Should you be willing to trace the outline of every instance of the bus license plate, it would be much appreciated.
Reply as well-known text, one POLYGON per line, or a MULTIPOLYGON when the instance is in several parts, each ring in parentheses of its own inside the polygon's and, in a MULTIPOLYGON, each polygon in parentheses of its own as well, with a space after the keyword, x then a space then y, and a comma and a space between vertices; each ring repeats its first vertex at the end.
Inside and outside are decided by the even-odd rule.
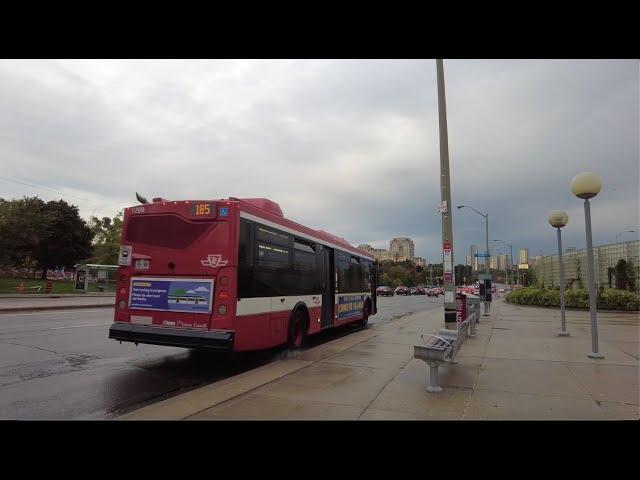
POLYGON ((143 259, 139 259, 135 261, 135 269, 140 270, 144 270, 149 269, 149 260, 143 259))

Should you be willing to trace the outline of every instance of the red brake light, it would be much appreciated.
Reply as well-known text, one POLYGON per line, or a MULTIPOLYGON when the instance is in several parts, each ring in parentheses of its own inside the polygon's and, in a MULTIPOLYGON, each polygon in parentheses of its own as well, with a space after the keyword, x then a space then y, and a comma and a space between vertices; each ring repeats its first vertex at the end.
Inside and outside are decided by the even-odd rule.
POLYGON ((219 294, 219 300, 223 301, 227 300, 228 296, 228 292, 226 291, 221 291, 219 294))

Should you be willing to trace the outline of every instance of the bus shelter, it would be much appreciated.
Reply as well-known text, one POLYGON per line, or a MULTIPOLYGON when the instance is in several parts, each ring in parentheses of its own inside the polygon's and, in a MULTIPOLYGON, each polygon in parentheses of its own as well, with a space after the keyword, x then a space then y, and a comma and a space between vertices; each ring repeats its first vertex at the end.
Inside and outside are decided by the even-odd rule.
POLYGON ((117 265, 83 264, 74 265, 76 270, 74 279, 75 285, 75 290, 83 293, 94 292, 115 292, 117 281, 117 265))

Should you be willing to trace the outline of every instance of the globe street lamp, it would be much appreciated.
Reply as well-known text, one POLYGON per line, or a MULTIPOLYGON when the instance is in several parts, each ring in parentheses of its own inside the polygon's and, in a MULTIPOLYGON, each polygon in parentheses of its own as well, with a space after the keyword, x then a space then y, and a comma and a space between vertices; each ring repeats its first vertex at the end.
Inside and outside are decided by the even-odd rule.
POLYGON ((561 327, 561 329, 557 336, 569 336, 569 332, 566 331, 565 312, 565 308, 564 287, 565 283, 563 266, 562 251, 561 228, 567 225, 568 221, 568 216, 566 212, 562 211, 552 211, 548 220, 551 226, 557 229, 558 252, 559 264, 560 290, 561 327))
POLYGON ((574 195, 584 200, 585 223, 586 231, 587 255, 587 278, 589 289, 592 341, 592 352, 588 354, 588 358, 603 359, 604 355, 598 352, 598 343, 597 320, 596 316, 597 300, 595 288, 594 261, 593 255, 590 204, 589 199, 594 197, 598 194, 602 187, 602 183, 601 178, 597 175, 589 172, 585 172, 577 175, 571 180, 570 185, 571 190, 574 195))

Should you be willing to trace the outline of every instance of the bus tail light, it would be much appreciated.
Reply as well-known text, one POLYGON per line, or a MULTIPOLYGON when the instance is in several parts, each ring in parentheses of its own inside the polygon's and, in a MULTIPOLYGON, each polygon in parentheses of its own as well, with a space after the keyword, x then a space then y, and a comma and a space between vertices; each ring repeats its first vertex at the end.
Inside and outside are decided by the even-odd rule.
POLYGON ((228 292, 226 291, 221 291, 218 296, 219 300, 224 301, 226 301, 228 298, 228 292))
POLYGON ((120 300, 118 304, 119 309, 123 310, 124 308, 125 310, 126 304, 125 300, 120 300))
POLYGON ((227 307, 224 305, 219 305, 218 309, 218 313, 221 315, 225 315, 227 311, 227 307))
POLYGON ((229 281, 228 277, 224 276, 219 279, 219 281, 220 285, 224 286, 228 285, 228 281, 229 281))
POLYGON ((119 291, 120 295, 126 295, 127 291, 123 286, 119 291))

